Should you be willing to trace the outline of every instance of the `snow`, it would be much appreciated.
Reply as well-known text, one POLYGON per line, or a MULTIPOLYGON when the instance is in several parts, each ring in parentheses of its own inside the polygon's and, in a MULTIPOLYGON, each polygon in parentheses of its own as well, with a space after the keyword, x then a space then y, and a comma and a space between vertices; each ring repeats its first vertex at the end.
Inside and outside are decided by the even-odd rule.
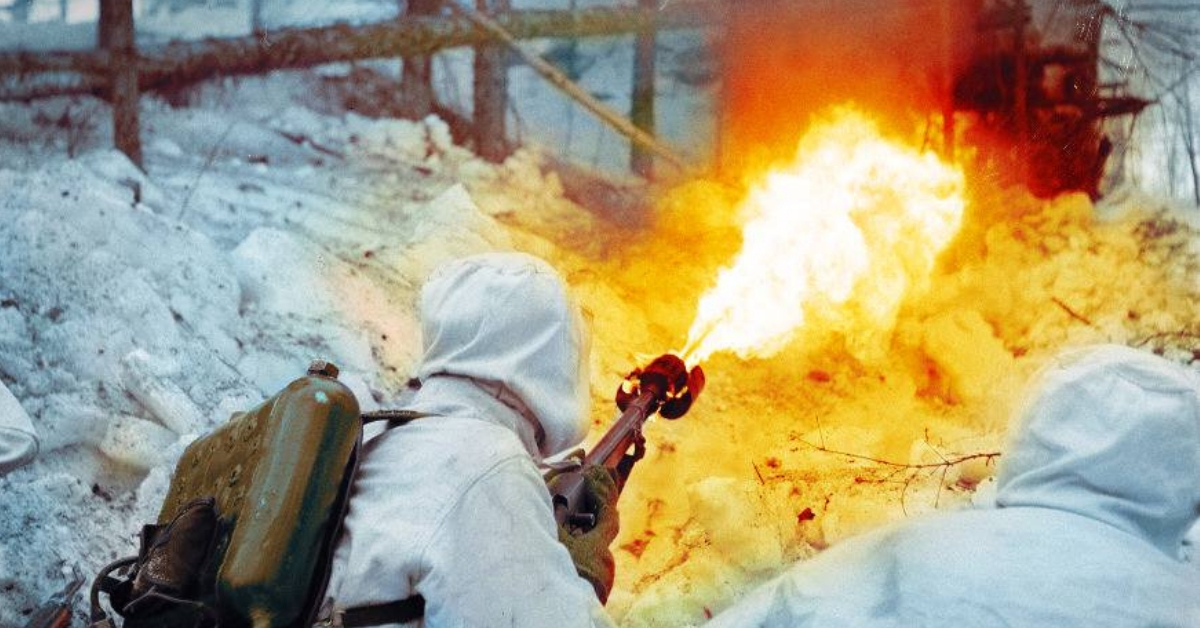
MULTIPOLYGON (((534 153, 519 153, 502 166, 487 164, 451 142, 448 126, 437 118, 414 122, 322 113, 327 107, 307 95, 311 77, 298 73, 201 88, 192 108, 175 110, 149 97, 143 105, 147 173, 106 147, 110 140, 104 128, 83 134, 78 158, 68 158, 57 133, 40 130, 34 118, 81 106, 105 117, 100 102, 51 100, 30 106, 3 105, 6 138, 0 150, 0 295, 9 305, 0 310, 0 377, 32 417, 44 444, 39 460, 0 479, 0 540, 8 567, 0 577, 0 626, 17 623, 75 567, 89 575, 114 557, 133 553, 139 524, 156 518, 174 460, 193 439, 284 386, 318 356, 341 366, 341 376, 368 409, 395 401, 417 357, 419 329, 412 302, 424 277, 442 261, 481 251, 521 248, 554 258, 562 245, 502 222, 521 212, 557 207, 553 222, 591 216, 563 199, 562 185, 534 153)), ((609 377, 632 366, 623 355, 602 359, 609 377)), ((598 276, 584 292, 616 299, 598 276)), ((608 417, 611 382, 605 381, 601 417, 608 417)))
MULTIPOLYGON (((433 267, 450 258, 490 250, 523 250, 545 257, 563 272, 593 316, 593 441, 613 416, 611 396, 622 376, 649 356, 681 344, 699 296, 740 244, 737 194, 724 185, 697 180, 663 193, 653 214, 630 221, 567 201, 562 181, 536 149, 523 150, 496 166, 453 144, 442 120, 402 121, 344 113, 320 88, 323 73, 277 73, 267 77, 216 82, 193 90, 187 109, 144 98, 145 174, 111 149, 105 105, 89 98, 0 105, 0 380, 32 418, 42 442, 39 459, 0 480, 0 626, 16 625, 75 568, 89 576, 113 558, 134 553, 140 524, 156 519, 173 463, 192 440, 299 376, 314 357, 332 360, 366 409, 395 404, 418 356, 417 289, 433 267), (44 122, 72 113, 65 128, 44 122)), ((895 467, 865 459, 932 465, 945 458, 999 451, 1022 380, 1060 346, 1100 340, 1138 344, 1190 363, 1198 310, 1195 219, 1131 191, 1095 207, 1082 195, 1041 202, 1018 190, 977 190, 973 217, 927 290, 905 301, 884 355, 856 360, 836 334, 762 362, 717 355, 706 366, 709 386, 688 417, 647 425, 648 451, 621 499, 622 532, 615 545, 618 579, 608 607, 624 627, 697 624, 785 566, 859 532, 918 513, 988 504, 995 461, 981 457, 945 467, 895 467)), ((558 144, 584 141, 584 162, 610 166, 624 158, 619 144, 562 122, 572 110, 534 97, 521 118, 558 144)), ((671 134, 704 136, 676 120, 703 116, 705 95, 690 91, 664 113, 671 134)), ((629 84, 620 74, 596 75, 586 85, 629 84)), ((629 67, 616 51, 597 66, 629 67)), ((516 78, 514 94, 530 86, 516 78)))

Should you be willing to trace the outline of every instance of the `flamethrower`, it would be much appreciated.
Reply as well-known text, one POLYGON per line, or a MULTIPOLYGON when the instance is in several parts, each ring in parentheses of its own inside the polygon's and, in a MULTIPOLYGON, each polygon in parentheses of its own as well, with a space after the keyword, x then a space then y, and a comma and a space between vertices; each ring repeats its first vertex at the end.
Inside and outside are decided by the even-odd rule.
POLYGON ((655 358, 647 367, 634 369, 623 381, 616 392, 615 403, 622 413, 613 425, 584 457, 581 468, 563 473, 554 485, 553 503, 557 522, 573 528, 590 529, 595 523, 595 514, 587 511, 584 495, 583 470, 590 466, 600 465, 608 469, 614 476, 618 489, 622 490, 635 463, 643 457, 645 452, 645 440, 642 430, 645 421, 656 412, 665 419, 676 419, 685 415, 704 387, 706 377, 698 365, 689 371, 682 358, 668 353, 655 358))

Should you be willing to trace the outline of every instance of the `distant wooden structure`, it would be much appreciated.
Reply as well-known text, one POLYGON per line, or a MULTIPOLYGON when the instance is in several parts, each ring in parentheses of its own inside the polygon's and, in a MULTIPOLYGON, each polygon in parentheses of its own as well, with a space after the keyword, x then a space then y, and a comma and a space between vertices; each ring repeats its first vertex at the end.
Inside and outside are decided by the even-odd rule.
POLYGON ((1099 78, 1101 33, 1108 6, 1098 0, 972 0, 978 17, 969 62, 957 75, 953 87, 953 108, 968 117, 965 140, 976 146, 998 176, 1010 176, 1025 184, 1035 194, 1046 197, 1066 191, 1083 191, 1098 197, 1101 178, 1113 143, 1103 135, 1101 122, 1106 118, 1140 113, 1151 102, 1122 92, 1119 85, 1101 85, 1099 78))
MULTIPOLYGON (((401 77, 399 91, 397 96, 398 108, 403 116, 413 119, 421 119, 433 112, 435 98, 432 85, 432 56, 427 54, 414 54, 402 57, 401 77)), ((401 11, 397 19, 402 20, 435 15, 440 11, 441 0, 398 0, 401 11)))
MULTIPOLYGON (((684 160, 653 136, 653 108, 644 101, 654 97, 652 71, 637 90, 640 125, 608 107, 541 58, 521 50, 516 40, 535 38, 606 36, 639 32, 643 40, 658 29, 709 27, 724 10, 723 0, 691 0, 649 10, 644 7, 605 7, 571 11, 536 10, 510 11, 510 0, 464 0, 469 6, 453 0, 413 0, 405 4, 408 12, 391 22, 358 26, 341 25, 254 32, 248 36, 158 45, 139 50, 134 45, 131 0, 101 0, 100 45, 95 51, 0 52, 0 100, 20 100, 76 94, 107 95, 114 103, 115 136, 118 147, 140 166, 141 152, 137 128, 138 93, 161 88, 178 88, 210 78, 263 73, 273 70, 310 67, 325 63, 392 57, 404 59, 398 109, 415 119, 434 112, 461 118, 435 101, 429 56, 442 49, 465 46, 475 47, 473 111, 470 136, 479 155, 497 162, 511 151, 505 127, 508 105, 506 80, 511 50, 551 83, 637 147, 632 159, 648 175, 651 155, 682 168, 684 160)), ((261 5, 253 4, 255 27, 261 26, 261 5)), ((641 67, 652 69, 642 54, 641 67)))
POLYGON ((1099 82, 1101 27, 1109 17, 1107 5, 1099 0, 924 0, 920 2, 847 3, 839 0, 754 0, 754 10, 733 12, 723 54, 722 165, 737 172, 790 158, 813 116, 837 104, 852 103, 875 117, 887 131, 910 134, 914 122, 925 120, 927 146, 954 158, 968 154, 955 148, 969 144, 980 163, 974 170, 1002 184, 1020 183, 1043 197, 1077 189, 1096 196, 1111 143, 1101 133, 1103 119, 1137 113, 1150 103, 1099 82))
POLYGON ((637 5, 564 11, 510 11, 510 0, 408 0, 405 13, 386 23, 255 32, 242 37, 134 48, 130 0, 101 0, 101 49, 81 52, 0 53, 0 100, 83 93, 105 95, 113 100, 116 143, 140 164, 136 105, 139 91, 182 86, 210 78, 373 58, 403 58, 396 110, 412 119, 438 112, 485 158, 497 162, 509 155, 507 71, 513 57, 519 59, 630 142, 630 170, 649 179, 660 162, 687 170, 684 160, 655 137, 655 39, 657 30, 672 28, 722 28, 723 32, 719 156, 723 160, 761 161, 755 150, 770 156, 788 155, 815 111, 847 100, 899 125, 914 111, 929 114, 927 139, 950 157, 960 142, 974 146, 983 170, 1000 180, 1024 184, 1041 197, 1078 189, 1096 197, 1111 143, 1100 131, 1105 118, 1138 113, 1150 103, 1099 82, 1101 25, 1108 9, 1101 0, 931 0, 913 3, 888 2, 866 11, 836 0, 754 0, 753 5, 724 0, 637 1, 637 5), (522 49, 518 39, 607 35, 635 35, 632 95, 628 112, 612 110, 543 58, 522 49), (438 103, 432 84, 431 56, 440 49, 474 47, 473 102, 469 118, 438 103), (44 85, 29 78, 66 76, 71 80, 44 85))

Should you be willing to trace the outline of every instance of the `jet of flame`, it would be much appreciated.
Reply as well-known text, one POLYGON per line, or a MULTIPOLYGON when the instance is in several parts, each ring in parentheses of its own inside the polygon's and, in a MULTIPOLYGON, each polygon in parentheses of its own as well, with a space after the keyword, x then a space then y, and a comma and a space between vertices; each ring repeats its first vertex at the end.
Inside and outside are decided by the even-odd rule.
POLYGON ((844 332, 866 343, 865 337, 890 335, 899 308, 907 291, 927 284, 937 256, 959 231, 965 205, 963 173, 934 156, 884 138, 867 116, 848 108, 841 108, 806 133, 791 167, 771 173, 751 191, 740 210, 745 218, 742 248, 731 265, 720 270, 715 286, 702 296, 685 348, 679 353, 693 365, 722 350, 746 359, 771 357, 791 341, 805 325, 820 321, 822 328, 844 332))

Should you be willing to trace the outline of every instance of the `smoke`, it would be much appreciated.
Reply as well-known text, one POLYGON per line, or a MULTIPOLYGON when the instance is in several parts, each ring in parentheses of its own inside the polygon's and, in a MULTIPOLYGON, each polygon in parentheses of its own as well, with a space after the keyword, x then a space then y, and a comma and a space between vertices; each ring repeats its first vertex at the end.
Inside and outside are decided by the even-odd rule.
POLYGON ((752 0, 731 9, 730 25, 721 53, 724 69, 722 163, 738 173, 791 156, 812 115, 833 105, 851 102, 884 117, 891 131, 910 132, 949 102, 951 78, 968 57, 966 33, 973 32, 979 2, 959 0, 821 0, 803 3, 780 0, 752 0))

